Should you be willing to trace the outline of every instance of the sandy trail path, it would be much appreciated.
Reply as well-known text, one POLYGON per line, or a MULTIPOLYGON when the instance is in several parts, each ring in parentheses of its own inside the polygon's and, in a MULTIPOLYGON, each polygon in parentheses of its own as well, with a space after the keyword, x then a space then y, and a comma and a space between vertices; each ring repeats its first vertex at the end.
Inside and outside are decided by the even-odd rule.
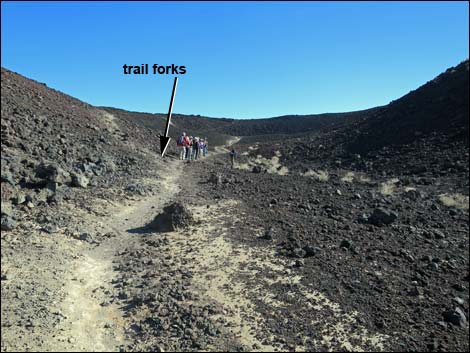
POLYGON ((108 211, 112 216, 101 220, 91 219, 83 219, 84 223, 96 222, 96 227, 103 234, 109 233, 114 235, 104 240, 97 246, 84 252, 75 262, 74 268, 65 288, 66 297, 61 306, 61 311, 65 318, 44 346, 46 350, 55 351, 119 351, 120 347, 126 343, 125 336, 125 320, 122 309, 116 304, 108 300, 113 280, 116 274, 113 268, 113 262, 121 250, 133 242, 138 242, 138 237, 130 231, 148 223, 163 207, 166 203, 172 200, 178 191, 178 174, 173 172, 176 161, 171 161, 163 171, 160 179, 146 182, 159 186, 158 194, 143 199, 139 201, 116 205, 108 211))

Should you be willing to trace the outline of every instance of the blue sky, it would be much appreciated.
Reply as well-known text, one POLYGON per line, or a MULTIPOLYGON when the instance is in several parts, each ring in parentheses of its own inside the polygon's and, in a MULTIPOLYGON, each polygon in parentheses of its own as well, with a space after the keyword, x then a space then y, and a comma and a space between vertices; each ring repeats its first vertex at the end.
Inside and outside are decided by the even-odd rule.
POLYGON ((399 2, 395 3, 347 2, 120 2, 2 2, 2 66, 39 81, 89 103, 155 113, 167 111, 173 82, 172 75, 127 76, 122 73, 122 64, 137 65, 144 63, 164 65, 185 65, 188 72, 180 77, 174 105, 175 113, 237 118, 258 118, 292 114, 307 114, 350 111, 386 104, 425 83, 449 67, 454 66, 469 56, 469 6, 467 2, 399 2))

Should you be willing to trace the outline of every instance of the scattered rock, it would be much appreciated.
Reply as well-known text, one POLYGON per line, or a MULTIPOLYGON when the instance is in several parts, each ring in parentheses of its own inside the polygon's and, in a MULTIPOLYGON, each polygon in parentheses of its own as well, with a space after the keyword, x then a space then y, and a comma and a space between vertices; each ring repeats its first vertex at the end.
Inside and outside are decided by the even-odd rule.
POLYGON ((457 307, 453 310, 449 310, 444 312, 443 315, 445 321, 455 326, 464 327, 466 326, 467 320, 465 314, 461 308, 457 307))
POLYGON ((89 183, 89 179, 83 175, 79 174, 73 174, 72 179, 72 186, 84 188, 88 188, 87 187, 89 183))
POLYGON ((10 202, 3 202, 2 200, 1 207, 1 215, 4 216, 13 216, 14 213, 11 205, 10 202))
POLYGON ((306 252, 305 257, 309 257, 314 256, 321 252, 321 249, 318 247, 308 245, 303 248, 303 250, 306 252))
POLYGON ((150 191, 149 188, 141 184, 130 184, 125 187, 125 191, 129 193, 136 194, 143 196, 147 195, 150 191))
POLYGON ((270 228, 266 230, 263 236, 259 237, 262 239, 267 240, 272 240, 273 238, 273 230, 274 229, 270 228))
POLYGON ((22 192, 18 192, 16 196, 13 201, 14 201, 15 205, 19 205, 24 203, 26 202, 26 198, 25 196, 22 192))
POLYGON ((93 236, 89 233, 81 233, 78 238, 79 240, 91 243, 93 243, 95 242, 93 236))
POLYGON ((257 165, 258 166, 254 166, 252 170, 253 173, 261 173, 265 171, 266 170, 262 167, 257 165))
POLYGON ((349 240, 346 239, 342 241, 340 245, 341 248, 350 249, 354 248, 353 247, 353 242, 349 240))
POLYGON ((415 286, 410 290, 409 291, 409 295, 412 296, 422 296, 423 294, 422 290, 419 287, 415 286))
POLYGON ((406 191, 404 194, 405 197, 411 200, 415 201, 421 198, 421 193, 416 190, 413 189, 406 191))
POLYGON ((291 251, 291 255, 294 257, 300 258, 304 258, 306 255, 306 251, 304 249, 300 248, 295 248, 291 251))
POLYGON ((1 180, 2 182, 6 182, 12 185, 13 186, 17 185, 16 184, 14 180, 13 176, 11 172, 7 170, 8 171, 3 171, 2 169, 1 176, 1 180))
POLYGON ((398 215, 394 212, 386 210, 382 208, 376 208, 368 219, 369 223, 378 226, 388 225, 394 222, 398 217, 398 215))
POLYGON ((465 303, 465 302, 462 298, 458 297, 454 297, 453 300, 455 302, 459 305, 463 306, 465 303))
POLYGON ((465 286, 461 285, 463 284, 457 283, 453 285, 452 288, 460 292, 462 292, 466 290, 465 286))
POLYGON ((10 231, 17 227, 17 223, 11 216, 4 214, 2 215, 1 216, 1 230, 4 231, 10 231))
POLYGON ((37 166, 35 170, 35 174, 36 178, 50 180, 54 179, 53 178, 53 176, 57 174, 59 168, 58 166, 53 164, 42 163, 37 166))
POLYGON ((217 185, 221 185, 223 180, 221 174, 213 173, 211 173, 209 177, 208 182, 217 185))

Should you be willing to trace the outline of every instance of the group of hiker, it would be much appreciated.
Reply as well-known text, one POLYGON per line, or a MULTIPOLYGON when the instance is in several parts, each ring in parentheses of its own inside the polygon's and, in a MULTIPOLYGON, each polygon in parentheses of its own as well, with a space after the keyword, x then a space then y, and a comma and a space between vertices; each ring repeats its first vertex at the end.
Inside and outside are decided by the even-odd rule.
POLYGON ((188 136, 184 131, 181 136, 177 140, 177 145, 178 153, 180 160, 184 160, 193 161, 206 156, 208 149, 208 142, 207 138, 202 139, 198 137, 188 136))
MULTIPOLYGON (((208 138, 201 139, 203 138, 188 136, 184 131, 177 140, 177 146, 179 158, 180 160, 193 161, 200 159, 201 157, 205 157, 208 151, 208 138)), ((229 150, 230 163, 232 169, 234 168, 235 158, 239 155, 233 146, 229 150)))

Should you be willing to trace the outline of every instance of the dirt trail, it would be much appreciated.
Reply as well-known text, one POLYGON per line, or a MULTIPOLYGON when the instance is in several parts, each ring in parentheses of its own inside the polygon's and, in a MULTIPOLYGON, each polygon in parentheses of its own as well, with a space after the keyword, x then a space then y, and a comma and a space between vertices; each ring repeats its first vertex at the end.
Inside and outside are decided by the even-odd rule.
POLYGON ((231 146, 237 143, 241 140, 241 137, 235 136, 233 136, 233 137, 226 141, 226 146, 231 146))
MULTIPOLYGON (((90 249, 85 249, 88 245, 84 244, 84 251, 73 264, 73 269, 70 274, 63 289, 65 298, 59 306, 59 310, 64 318, 53 332, 44 340, 41 349, 48 351, 118 351, 127 344, 125 331, 126 323, 123 310, 119 307, 118 303, 109 300, 112 289, 112 283, 116 276, 113 266, 120 251, 140 240, 132 231, 145 225, 162 209, 164 205, 174 199, 179 190, 178 181, 179 174, 173 172, 180 161, 171 161, 165 167, 157 180, 144 180, 145 185, 157 186, 159 191, 157 195, 150 196, 138 201, 131 201, 105 208, 104 213, 111 215, 103 219, 88 216, 83 219, 83 224, 94 224, 96 230, 103 234, 113 234, 108 238, 100 241, 98 245, 90 249)), ((218 149, 215 154, 222 153, 218 149)))
POLYGON ((129 231, 147 224, 164 205, 171 200, 178 191, 177 179, 179 174, 171 173, 175 165, 175 161, 168 163, 159 180, 147 181, 148 184, 153 183, 159 187, 158 194, 136 202, 132 201, 126 204, 119 204, 107 211, 113 216, 103 220, 91 219, 83 219, 84 223, 94 222, 101 233, 114 235, 92 249, 84 252, 75 263, 74 269, 68 283, 65 288, 66 296, 61 306, 61 311, 65 318, 57 329, 58 335, 54 334, 44 346, 56 351, 118 351, 125 343, 125 320, 122 309, 115 303, 109 301, 109 295, 115 274, 113 267, 113 263, 120 250, 129 244, 138 241, 137 237, 129 231))
POLYGON ((112 305, 103 306, 102 298, 98 292, 101 288, 105 288, 112 270, 109 262, 102 258, 96 258, 89 255, 84 255, 77 264, 74 276, 66 288, 67 296, 63 303, 62 311, 67 319, 60 328, 61 333, 57 338, 57 343, 52 346, 61 351, 102 351, 115 350, 119 345, 124 343, 123 322, 119 309, 112 305))
POLYGON ((241 139, 241 137, 233 136, 233 137, 227 140, 224 146, 215 146, 214 150, 215 152, 216 153, 211 153, 207 156, 211 156, 227 153, 227 149, 232 146, 239 142, 241 139))

